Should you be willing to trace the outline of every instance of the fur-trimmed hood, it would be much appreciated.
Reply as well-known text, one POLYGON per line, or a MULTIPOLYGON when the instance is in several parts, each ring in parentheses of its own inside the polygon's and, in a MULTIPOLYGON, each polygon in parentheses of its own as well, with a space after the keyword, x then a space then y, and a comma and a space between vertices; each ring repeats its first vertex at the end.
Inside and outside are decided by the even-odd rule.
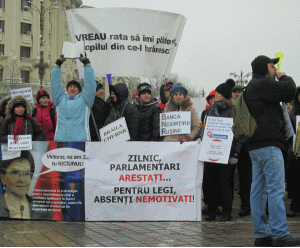
MULTIPOLYGON (((180 106, 180 110, 183 111, 190 111, 193 105, 193 102, 192 102, 190 97, 186 97, 183 102, 180 106)), ((166 105, 166 107, 170 112, 173 111, 178 111, 178 106, 172 101, 172 97, 171 96, 166 105)))
POLYGON ((0 115, 4 117, 5 117, 6 113, 6 107, 9 100, 11 100, 11 96, 7 96, 3 98, 2 98, 0 102, 0 115))
POLYGON ((27 117, 32 115, 32 108, 28 101, 26 99, 23 95, 18 95, 14 97, 8 102, 6 109, 6 119, 10 119, 14 114, 13 113, 13 106, 18 102, 23 102, 25 106, 25 116, 27 117))

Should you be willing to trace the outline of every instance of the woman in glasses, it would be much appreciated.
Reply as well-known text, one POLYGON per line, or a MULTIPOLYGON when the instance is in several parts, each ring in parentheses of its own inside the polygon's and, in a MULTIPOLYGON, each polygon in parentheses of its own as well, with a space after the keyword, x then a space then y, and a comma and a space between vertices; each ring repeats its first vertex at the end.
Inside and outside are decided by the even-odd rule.
POLYGON ((32 198, 27 194, 30 186, 35 167, 33 157, 29 151, 21 150, 21 156, 13 159, 6 160, 2 160, 0 166, 0 172, 1 184, 3 192, 0 196, 0 217, 8 218, 27 219, 49 219, 49 215, 48 212, 36 211, 32 211, 32 198))

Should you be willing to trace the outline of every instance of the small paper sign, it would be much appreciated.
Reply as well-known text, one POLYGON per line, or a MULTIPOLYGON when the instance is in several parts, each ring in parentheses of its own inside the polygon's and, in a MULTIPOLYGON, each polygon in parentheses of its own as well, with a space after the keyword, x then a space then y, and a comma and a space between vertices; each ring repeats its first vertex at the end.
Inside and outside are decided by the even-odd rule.
POLYGON ((34 103, 33 98, 32 92, 32 88, 30 87, 26 87, 28 88, 24 88, 11 90, 11 96, 12 98, 17 95, 22 95, 26 98, 29 103, 34 103))
POLYGON ((208 162, 224 164, 228 164, 229 157, 232 143, 233 139, 233 134, 231 129, 233 124, 233 118, 220 117, 216 117, 208 116, 204 132, 203 140, 201 143, 201 147, 198 160, 208 162))
POLYGON ((8 151, 26 150, 32 150, 32 135, 19 135, 15 141, 14 135, 8 135, 8 151))
POLYGON ((106 126, 99 130, 101 138, 101 141, 106 142, 118 141, 119 142, 130 140, 130 137, 128 129, 125 118, 123 117, 106 126))
POLYGON ((160 136, 176 135, 181 134, 190 134, 191 132, 191 112, 189 111, 178 111, 174 112, 160 113, 160 136))
POLYGON ((69 42, 64 42, 63 45, 62 54, 63 54, 65 58, 79 58, 81 53, 84 57, 85 53, 84 44, 84 41, 80 41, 80 42, 73 43, 69 42))

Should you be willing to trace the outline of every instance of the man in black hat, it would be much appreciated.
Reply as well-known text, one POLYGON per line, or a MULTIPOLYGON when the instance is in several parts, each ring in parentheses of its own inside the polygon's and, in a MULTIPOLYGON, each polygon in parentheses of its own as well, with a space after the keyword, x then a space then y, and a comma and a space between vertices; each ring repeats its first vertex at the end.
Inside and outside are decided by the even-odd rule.
POLYGON ((258 56, 252 61, 253 79, 248 83, 246 94, 243 96, 246 98, 249 111, 256 121, 257 128, 253 136, 249 142, 249 152, 252 162, 253 181, 252 181, 250 201, 255 235, 255 246, 295 246, 300 245, 300 239, 293 238, 288 231, 286 220, 286 213, 283 198, 285 194, 285 174, 282 150, 284 149, 285 137, 284 118, 280 102, 287 102, 292 100, 296 92, 296 85, 292 78, 282 72, 278 72, 275 66, 279 62, 279 58, 271 59, 265 56, 258 56), (266 216, 266 210, 267 200, 268 202, 269 218, 271 231, 266 216))
POLYGON ((105 90, 103 84, 97 81, 96 82, 96 91, 94 103, 92 108, 91 109, 90 117, 89 122, 90 129, 91 141, 100 141, 100 137, 99 130, 103 127, 107 117, 109 113, 109 110, 110 104, 104 101, 102 98, 105 93, 105 90))

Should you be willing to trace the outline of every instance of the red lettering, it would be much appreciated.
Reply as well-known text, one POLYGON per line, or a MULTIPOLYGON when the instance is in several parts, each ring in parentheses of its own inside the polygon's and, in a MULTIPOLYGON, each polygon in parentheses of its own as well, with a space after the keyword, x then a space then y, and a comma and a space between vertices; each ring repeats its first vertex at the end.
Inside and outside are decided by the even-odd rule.
POLYGON ((122 174, 119 179, 119 181, 124 181, 124 178, 122 174))
POLYGON ((179 196, 178 202, 184 202, 184 201, 182 196, 179 196))
POLYGON ((125 181, 132 181, 130 179, 130 175, 125 175, 125 181))

